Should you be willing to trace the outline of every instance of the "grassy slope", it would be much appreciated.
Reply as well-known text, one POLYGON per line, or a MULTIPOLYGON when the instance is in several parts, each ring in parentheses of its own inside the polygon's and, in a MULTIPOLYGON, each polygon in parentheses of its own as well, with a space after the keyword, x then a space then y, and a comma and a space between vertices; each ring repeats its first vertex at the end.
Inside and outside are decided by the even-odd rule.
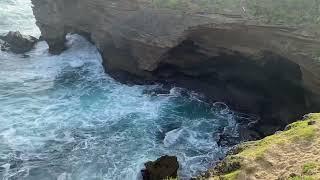
POLYGON ((255 142, 246 143, 240 146, 238 150, 238 154, 228 156, 225 160, 209 173, 209 177, 201 179, 208 179, 212 180, 219 179, 233 180, 258 179, 277 179, 300 180, 319 180, 320 178, 320 114, 310 114, 305 120, 294 123, 288 126, 288 130, 276 134, 255 142))

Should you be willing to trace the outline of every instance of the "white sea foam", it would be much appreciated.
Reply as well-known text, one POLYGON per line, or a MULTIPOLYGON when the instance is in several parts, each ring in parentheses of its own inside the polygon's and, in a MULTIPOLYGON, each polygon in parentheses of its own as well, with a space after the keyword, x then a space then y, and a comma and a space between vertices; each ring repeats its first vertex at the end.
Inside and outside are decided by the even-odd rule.
MULTIPOLYGON (((29 58, 23 58, 19 55, 8 53, 0 52, 0 178, 5 180, 14 179, 41 180, 49 179, 68 180, 89 180, 93 179, 118 180, 133 180, 141 178, 140 171, 146 161, 153 160, 164 154, 177 156, 181 165, 179 172, 182 179, 186 179, 211 165, 225 154, 226 148, 218 147, 214 134, 226 131, 237 136, 236 122, 234 114, 225 104, 217 103, 211 105, 205 102, 200 95, 177 87, 170 90, 170 94, 154 95, 144 92, 160 86, 129 86, 121 84, 105 74, 101 64, 102 60, 97 48, 78 35, 69 35, 68 40, 68 50, 57 56, 49 55, 46 42, 39 42, 34 50, 28 53, 29 58)), ((0 2, 0 18, 5 17, 6 21, 1 25, 4 29, 25 28, 25 32, 37 32, 34 27, 25 26, 33 23, 34 19, 29 8, 29 1, 19 0, 6 0, 0 2), (19 16, 21 22, 11 23, 15 16, 19 16), (5 12, 2 8, 9 8, 5 12)))
POLYGON ((183 133, 183 129, 177 129, 173 130, 169 132, 167 132, 165 137, 163 141, 164 142, 164 146, 167 147, 168 147, 176 143, 182 134, 183 133))
POLYGON ((12 164, 17 164, 15 168, 6 169, 7 175, 3 175, 4 179, 25 176, 34 180, 49 177, 60 179, 125 179, 129 180, 139 178, 143 163, 165 154, 176 155, 182 166, 180 172, 181 176, 186 178, 210 165, 222 156, 226 150, 218 146, 212 137, 214 133, 233 126, 233 116, 229 114, 226 107, 220 108, 221 112, 208 104, 201 101, 201 97, 194 93, 178 88, 173 88, 168 95, 156 96, 145 94, 143 90, 157 88, 156 86, 129 86, 118 83, 104 73, 101 63, 102 59, 97 49, 83 38, 77 35, 69 35, 68 40, 69 49, 58 56, 48 55, 46 43, 41 42, 37 45, 36 49, 29 53, 30 58, 22 58, 18 55, 3 53, 0 57, 0 70, 2 74, 0 84, 0 124, 0 158, 12 164), (11 161, 5 154, 9 152, 15 156, 11 161))
POLYGON ((31 35, 36 36, 36 37, 40 35, 40 31, 39 30, 35 24, 35 20, 32 11, 31 5, 31 1, 29 0, 1 0, 0 5, 0 33, 5 33, 8 31, 15 31, 19 30, 23 33, 31 35))

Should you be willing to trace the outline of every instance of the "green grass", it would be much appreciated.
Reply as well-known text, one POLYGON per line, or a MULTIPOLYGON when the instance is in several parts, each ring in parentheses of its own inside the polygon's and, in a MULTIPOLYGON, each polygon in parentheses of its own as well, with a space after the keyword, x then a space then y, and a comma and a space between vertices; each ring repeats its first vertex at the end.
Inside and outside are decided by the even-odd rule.
POLYGON ((302 169, 302 173, 305 175, 313 175, 315 170, 317 169, 318 165, 315 163, 314 163, 310 162, 312 163, 307 163, 303 165, 302 169))
MULTIPOLYGON (((316 128, 313 126, 308 125, 308 122, 314 120, 313 116, 308 119, 308 120, 296 122, 290 125, 290 129, 281 133, 270 136, 263 139, 254 143, 248 148, 243 151, 239 154, 237 155, 249 158, 261 158, 264 154, 269 148, 272 148, 272 145, 290 143, 301 140, 311 140, 314 136, 316 132, 316 128)), ((318 115, 313 115, 316 116, 318 115)))

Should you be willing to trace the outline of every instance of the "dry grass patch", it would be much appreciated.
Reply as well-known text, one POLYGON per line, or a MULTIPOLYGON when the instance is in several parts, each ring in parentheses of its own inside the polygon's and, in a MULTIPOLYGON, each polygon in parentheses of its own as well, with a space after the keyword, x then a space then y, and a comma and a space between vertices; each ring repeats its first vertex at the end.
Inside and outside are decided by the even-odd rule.
POLYGON ((296 122, 288 126, 287 130, 265 138, 259 141, 246 143, 239 147, 241 150, 238 154, 229 156, 211 172, 211 177, 205 179, 215 180, 216 179, 237 180, 258 179, 265 180, 263 179, 304 180, 316 180, 320 179, 320 118, 320 114, 310 114, 305 120, 296 122), (236 162, 237 166, 232 166, 236 162))

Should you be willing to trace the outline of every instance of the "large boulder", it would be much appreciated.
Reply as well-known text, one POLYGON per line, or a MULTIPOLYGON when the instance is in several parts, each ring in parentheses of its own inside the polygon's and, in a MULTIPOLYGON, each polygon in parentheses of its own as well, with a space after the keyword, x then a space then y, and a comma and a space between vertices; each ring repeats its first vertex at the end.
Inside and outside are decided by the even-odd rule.
POLYGON ((143 170, 142 171, 143 180, 163 180, 167 178, 176 178, 177 176, 177 172, 179 168, 179 164, 177 160, 177 157, 173 156, 169 156, 165 155, 167 156, 163 156, 155 161, 150 161, 146 163, 145 164, 145 169, 143 170))
POLYGON ((32 36, 27 35, 23 35, 18 31, 15 32, 11 31, 5 35, 0 35, 0 42, 1 50, 4 51, 10 51, 14 53, 21 54, 30 51, 38 41, 38 39, 32 36))

